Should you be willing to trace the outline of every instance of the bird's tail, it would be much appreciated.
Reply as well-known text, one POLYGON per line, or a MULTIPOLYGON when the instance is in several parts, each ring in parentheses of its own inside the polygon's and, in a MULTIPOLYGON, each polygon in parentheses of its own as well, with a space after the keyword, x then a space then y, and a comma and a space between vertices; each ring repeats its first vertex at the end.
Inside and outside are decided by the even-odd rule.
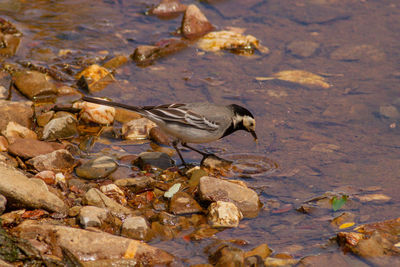
POLYGON ((120 103, 113 102, 90 97, 85 96, 81 98, 84 101, 102 105, 110 106, 114 107, 118 107, 130 110, 135 112, 142 113, 142 109, 139 107, 128 105, 120 103))

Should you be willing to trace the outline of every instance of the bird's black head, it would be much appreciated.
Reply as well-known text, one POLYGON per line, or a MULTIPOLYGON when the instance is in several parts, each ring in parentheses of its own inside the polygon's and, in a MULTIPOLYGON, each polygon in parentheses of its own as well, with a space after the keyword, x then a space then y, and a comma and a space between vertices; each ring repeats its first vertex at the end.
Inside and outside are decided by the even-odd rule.
POLYGON ((234 115, 231 127, 230 132, 226 134, 225 135, 229 134, 237 130, 244 130, 251 133, 255 140, 257 140, 257 136, 255 132, 255 121, 254 117, 250 111, 245 108, 235 104, 228 105, 232 110, 234 114, 234 115))

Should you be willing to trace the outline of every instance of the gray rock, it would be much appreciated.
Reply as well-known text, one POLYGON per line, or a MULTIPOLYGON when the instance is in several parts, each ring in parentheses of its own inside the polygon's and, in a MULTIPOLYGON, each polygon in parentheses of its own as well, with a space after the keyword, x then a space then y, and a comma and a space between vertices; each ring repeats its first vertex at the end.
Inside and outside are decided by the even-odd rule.
POLYGON ((80 166, 75 169, 77 175, 82 178, 89 179, 99 179, 104 178, 106 177, 117 169, 117 164, 113 158, 106 156, 101 156, 101 157, 89 160, 80 166))
POLYGON ((330 56, 331 59, 342 61, 356 61, 373 62, 377 62, 384 61, 386 57, 384 52, 371 45, 363 44, 361 45, 345 45, 340 47, 332 52, 330 56))
POLYGON ((172 196, 170 203, 169 210, 169 211, 174 214, 178 215, 194 213, 202 212, 202 209, 200 205, 188 194, 184 192, 178 192, 172 196))
POLYGON ((74 136, 78 133, 77 128, 77 121, 72 115, 68 115, 66 116, 52 119, 46 124, 43 130, 43 134, 42 138, 45 140, 53 140, 70 138, 74 136))
POLYGON ((65 148, 64 144, 53 142, 46 142, 38 140, 26 139, 17 139, 14 143, 9 146, 9 153, 16 156, 26 159, 32 158, 41 155, 50 153, 56 150, 65 148))
POLYGON ((19 124, 15 122, 10 121, 7 125, 5 130, 1 132, 7 139, 10 144, 14 143, 17 139, 22 138, 33 139, 37 139, 37 134, 33 131, 26 127, 19 124))
POLYGON ((92 188, 84 195, 84 202, 88 205, 90 205, 102 208, 108 208, 110 212, 111 212, 117 215, 125 215, 132 214, 133 211, 121 205, 115 201, 108 197, 100 191, 98 189, 92 188))
POLYGON ((208 220, 210 224, 214 227, 238 227, 239 223, 243 216, 239 209, 238 209, 234 203, 221 201, 218 201, 211 204, 208 209, 208 220))
POLYGON ((47 187, 44 183, 40 184, 31 179, 28 178, 16 169, 7 165, 4 163, 0 162, 0 171, 1 175, 0 180, 0 194, 6 197, 10 205, 19 207, 43 209, 53 212, 59 212, 66 213, 67 208, 63 201, 54 194, 48 191, 47 187))
POLYGON ((304 58, 311 57, 316 51, 319 47, 320 46, 318 43, 311 41, 304 41, 296 40, 288 44, 286 48, 288 52, 297 57, 304 58))
POLYGON ((258 196, 256 192, 244 186, 228 181, 207 176, 202 176, 200 180, 199 186, 201 199, 214 202, 219 201, 233 202, 240 210, 245 218, 250 218, 255 217, 258 215, 260 204, 258 196))
POLYGON ((70 152, 64 149, 60 149, 44 155, 37 156, 25 162, 29 165, 33 166, 36 170, 40 171, 49 170, 56 172, 67 172, 73 169, 77 162, 70 152))
POLYGON ((156 181, 152 178, 147 176, 139 176, 141 177, 129 178, 119 179, 115 181, 114 180, 115 185, 124 187, 128 187, 131 191, 135 193, 136 192, 141 191, 144 189, 152 187, 156 181))
POLYGON ((149 165, 155 167, 162 169, 166 169, 173 166, 173 161, 169 155, 165 153, 159 152, 144 152, 140 153, 135 163, 136 164, 142 169, 149 165))
POLYGON ((4 212, 6 208, 7 200, 3 195, 0 195, 0 215, 4 212))
POLYGON ((85 206, 80 209, 79 217, 80 223, 84 228, 91 227, 100 227, 102 223, 107 217, 108 213, 107 209, 93 206, 85 206))
POLYGON ((0 100, 0 132, 6 129, 9 122, 12 121, 17 123, 28 128, 31 127, 33 114, 32 103, 31 101, 23 102, 13 102, 4 100, 0 100))
POLYGON ((384 106, 380 106, 379 111, 380 115, 381 115, 388 118, 392 119, 396 119, 400 118, 400 114, 396 107, 391 105, 388 105, 384 106))
POLYGON ((121 235, 126 237, 135 239, 140 240, 146 240, 146 235, 147 237, 150 228, 145 218, 144 218, 140 216, 135 216, 133 217, 129 217, 124 221, 122 226, 121 235))
POLYGON ((24 71, 16 72, 13 76, 15 85, 20 92, 32 100, 39 96, 53 95, 54 96, 56 95, 57 91, 55 84, 50 80, 50 77, 45 74, 41 73, 37 71, 31 71, 24 71))

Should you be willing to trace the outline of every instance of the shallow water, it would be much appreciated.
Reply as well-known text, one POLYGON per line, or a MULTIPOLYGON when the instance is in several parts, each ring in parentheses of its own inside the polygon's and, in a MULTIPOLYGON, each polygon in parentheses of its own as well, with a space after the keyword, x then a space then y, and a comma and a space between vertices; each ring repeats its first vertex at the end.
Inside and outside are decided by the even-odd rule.
MULTIPOLYGON (((392 199, 384 203, 374 202, 359 203, 355 208, 344 209, 355 214, 357 224, 396 218, 400 213, 400 144, 399 115, 384 116, 381 107, 392 106, 400 110, 399 80, 400 41, 400 6, 398 1, 319 0, 297 1, 232 0, 222 1, 195 2, 217 28, 237 27, 246 29, 245 33, 253 35, 272 51, 269 55, 240 56, 228 53, 203 53, 194 46, 157 61, 154 65, 143 68, 130 63, 118 69, 115 76, 118 81, 95 95, 107 96, 116 101, 138 105, 147 105, 176 102, 208 101, 225 104, 236 103, 247 106, 256 116, 259 145, 255 145, 247 133, 237 133, 215 143, 199 146, 229 159, 245 154, 259 155, 278 165, 276 170, 252 177, 251 169, 243 179, 260 194, 264 207, 257 218, 243 221, 238 228, 226 230, 216 235, 220 239, 243 239, 249 242, 248 249, 265 242, 277 252, 288 252, 297 257, 320 252, 337 230, 329 227, 329 221, 322 217, 306 215, 295 210, 302 202, 326 192, 346 188, 352 192, 378 185, 378 193, 387 195, 392 199), (276 72, 290 69, 300 69, 324 76, 333 87, 327 89, 308 87, 281 81, 257 81, 255 77, 266 77, 276 72), (336 49, 353 45, 370 45, 376 49, 356 59, 339 60, 331 55, 336 49), (312 41, 320 45, 311 57, 299 58, 288 52, 286 46, 294 40, 312 41)), ((0 15, 14 23, 24 36, 17 55, 7 61, 29 60, 39 64, 58 65, 57 55, 60 49, 70 49, 86 58, 104 55, 106 50, 111 54, 131 54, 139 44, 152 44, 163 38, 168 38, 180 26, 181 16, 168 21, 144 15, 145 10, 158 1, 98 0, 40 1, 0 0, 0 15)), ((201 263, 207 259, 203 250, 210 240, 189 243, 178 237, 172 241, 158 242, 153 244, 193 263, 201 263)), ((133 153, 149 149, 147 144, 124 148, 133 153)), ((200 161, 199 155, 186 151, 183 155, 195 163, 200 161)), ((326 213, 331 217, 339 215, 339 211, 326 213)), ((12 99, 22 99, 17 94, 12 99)))

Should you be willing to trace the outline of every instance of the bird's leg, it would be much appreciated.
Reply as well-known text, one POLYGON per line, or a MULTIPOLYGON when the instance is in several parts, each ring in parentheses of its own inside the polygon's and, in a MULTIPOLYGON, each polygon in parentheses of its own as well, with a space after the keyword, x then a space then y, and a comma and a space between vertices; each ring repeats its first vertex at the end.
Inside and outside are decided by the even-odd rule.
POLYGON ((200 154, 205 157, 206 156, 210 154, 208 153, 206 153, 192 147, 187 145, 186 143, 181 143, 182 145, 183 146, 192 150, 200 154))
POLYGON ((176 140, 172 142, 172 145, 176 151, 179 156, 181 160, 183 165, 186 167, 187 167, 187 165, 182 156, 180 152, 180 151, 177 146, 178 142, 178 140, 177 142, 176 140))

